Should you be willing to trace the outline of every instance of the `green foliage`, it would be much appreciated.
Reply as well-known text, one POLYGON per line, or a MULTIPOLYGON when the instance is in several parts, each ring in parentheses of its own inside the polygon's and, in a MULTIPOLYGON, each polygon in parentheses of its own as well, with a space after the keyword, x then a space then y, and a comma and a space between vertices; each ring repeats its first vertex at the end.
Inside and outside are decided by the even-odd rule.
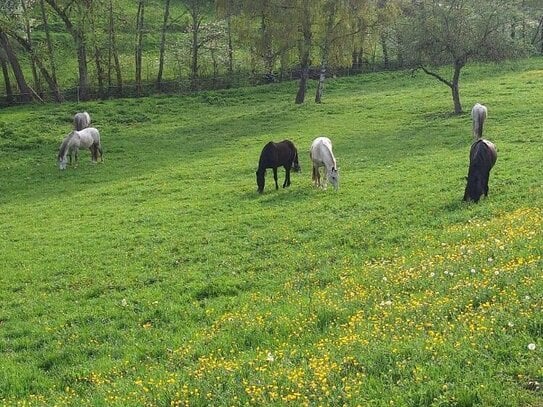
POLYGON ((295 405, 510 406, 541 404, 541 393, 536 383, 542 381, 542 281, 540 277, 543 240, 541 130, 543 106, 541 58, 512 63, 466 67, 463 85, 466 103, 484 102, 490 108, 484 134, 498 145, 498 161, 490 176, 490 196, 477 204, 462 204, 471 135, 470 115, 445 115, 449 101, 443 88, 425 76, 386 72, 328 82, 326 103, 295 106, 290 101, 295 83, 177 97, 161 97, 74 104, 27 106, 3 110, 0 137, 2 151, 0 193, 0 403, 4 405, 295 405), (302 174, 293 174, 291 188, 274 191, 269 173, 264 195, 256 194, 255 170, 261 148, 267 141, 291 138, 299 148, 302 174), (54 162, 58 145, 70 129, 73 112, 88 110, 102 135, 105 163, 92 166, 88 152, 81 152, 79 165, 60 172, 54 162), (307 152, 312 139, 322 133, 332 138, 342 177, 339 191, 315 189, 311 184, 311 166, 307 152))

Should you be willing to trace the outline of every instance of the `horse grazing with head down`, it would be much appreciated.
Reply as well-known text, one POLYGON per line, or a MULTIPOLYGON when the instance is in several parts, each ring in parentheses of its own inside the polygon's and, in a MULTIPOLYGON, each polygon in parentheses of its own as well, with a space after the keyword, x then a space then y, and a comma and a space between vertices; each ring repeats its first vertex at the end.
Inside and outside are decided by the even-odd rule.
POLYGON ((332 144, 329 138, 322 136, 316 138, 312 143, 310 149, 310 155, 313 165, 312 179, 315 186, 321 187, 320 172, 319 168, 324 166, 326 174, 322 186, 326 188, 326 179, 328 179, 337 191, 339 184, 339 174, 335 157, 332 151, 332 144))
POLYGON ((487 116, 487 107, 481 104, 477 103, 473 106, 471 113, 472 119, 473 128, 472 126, 474 140, 481 139, 483 134, 483 125, 485 120, 487 116))
POLYGON ((298 153, 294 144, 288 140, 284 140, 278 143, 270 142, 265 145, 260 155, 259 164, 256 174, 256 178, 259 194, 264 192, 266 168, 272 168, 275 182, 276 189, 278 189, 277 167, 283 166, 285 170, 285 180, 283 184, 283 188, 287 187, 291 184, 290 179, 290 173, 291 169, 298 173, 300 170, 298 159, 298 153))
POLYGON ((80 112, 75 114, 74 119, 74 127, 76 131, 79 131, 84 129, 85 128, 89 127, 91 120, 90 116, 85 110, 84 112, 80 112))
POLYGON ((473 143, 470 150, 470 161, 466 187, 463 201, 473 201, 477 203, 482 195, 488 196, 488 184, 490 172, 497 159, 497 153, 495 145, 490 141, 483 139, 479 139, 473 143))
POLYGON ((57 156, 59 164, 59 168, 62 170, 66 169, 69 155, 70 165, 72 161, 72 152, 75 156, 75 161, 77 164, 78 158, 78 150, 81 148, 88 148, 91 152, 91 159, 93 163, 96 163, 99 154, 102 162, 103 160, 103 155, 99 131, 95 128, 89 127, 91 128, 86 128, 80 131, 72 131, 62 142, 57 156))

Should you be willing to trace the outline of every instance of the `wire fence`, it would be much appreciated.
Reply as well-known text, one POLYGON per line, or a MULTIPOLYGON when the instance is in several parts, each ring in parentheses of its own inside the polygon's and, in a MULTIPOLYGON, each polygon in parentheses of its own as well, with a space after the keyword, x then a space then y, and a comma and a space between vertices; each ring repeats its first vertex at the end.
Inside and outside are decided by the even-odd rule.
MULTIPOLYGON (((299 79, 302 75, 299 68, 284 72, 261 74, 239 73, 223 76, 217 76, 193 78, 182 78, 175 80, 163 81, 159 83, 147 81, 137 84, 131 81, 121 85, 110 85, 106 84, 102 86, 92 85, 83 90, 78 86, 61 89, 59 93, 62 101, 73 102, 79 102, 83 100, 100 100, 116 98, 131 98, 144 97, 161 94, 180 95, 192 94, 204 91, 209 91, 277 83, 299 79)), ((0 94, 0 106, 9 106, 29 103, 27 100, 47 102, 53 102, 57 99, 53 92, 42 90, 34 91, 32 88, 32 93, 26 94, 15 92, 9 95, 5 93, 0 94)), ((370 71, 369 69, 351 69, 331 70, 326 71, 326 77, 345 76, 351 76, 370 71)), ((320 68, 309 68, 309 78, 315 80, 320 77, 320 68)), ((371 69, 372 72, 379 69, 371 69)))

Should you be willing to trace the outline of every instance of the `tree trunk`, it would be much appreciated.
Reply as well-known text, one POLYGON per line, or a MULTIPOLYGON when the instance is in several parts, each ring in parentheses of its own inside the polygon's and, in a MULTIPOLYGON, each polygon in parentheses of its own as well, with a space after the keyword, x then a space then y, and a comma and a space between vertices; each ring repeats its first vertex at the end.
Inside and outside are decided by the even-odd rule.
POLYGON ((51 37, 50 30, 46 13, 45 8, 44 0, 40 0, 40 6, 42 19, 44 26, 45 33, 46 37, 47 49, 50 62, 51 72, 51 79, 54 85, 53 89, 52 89, 55 100, 59 102, 63 102, 63 98, 60 91, 56 74, 56 68, 51 37))
POLYGON ((136 91, 138 96, 141 96, 142 90, 142 47, 143 33, 144 11, 144 0, 140 0, 138 6, 137 16, 136 21, 136 37, 135 60, 135 71, 136 91))
POLYGON ((312 37, 311 26, 310 4, 310 0, 303 0, 303 6, 301 13, 303 39, 299 46, 300 58, 301 76, 298 90, 295 101, 296 104, 302 104, 305 99, 305 95, 307 88, 307 84, 309 71, 310 55, 312 37))
MULTIPOLYGON (((31 69, 33 77, 34 83, 34 88, 37 93, 41 96, 43 96, 43 94, 40 81, 36 67, 36 62, 34 58, 34 54, 31 54, 30 61, 31 69)), ((23 10, 24 20, 24 27, 26 39, 32 48, 32 41, 30 23, 28 16, 27 11, 25 0, 21 0, 21 6, 23 10)))
POLYGON ((266 6, 262 11, 261 18, 261 28, 260 26, 261 36, 262 57, 264 64, 266 74, 273 74, 274 58, 273 48, 272 43, 272 36, 268 27, 268 11, 266 6))
POLYGON ((62 97, 58 89, 58 84, 54 81, 52 77, 47 70, 41 59, 37 56, 35 51, 32 47, 32 43, 20 36, 15 32, 11 32, 10 35, 13 38, 27 51, 30 56, 34 61, 37 68, 38 68, 48 85, 50 90, 51 91, 56 102, 62 102, 62 97))
POLYGON ((381 33, 380 38, 381 46, 383 54, 383 60, 384 68, 387 69, 390 67, 390 62, 388 48, 386 35, 383 33, 381 33))
POLYGON ((195 10, 191 10, 192 24, 191 57, 191 83, 192 89, 198 89, 198 60, 200 44, 199 43, 199 35, 200 23, 201 21, 198 14, 195 10))
POLYGON ((13 104, 14 100, 9 75, 9 71, 5 56, 3 51, 0 47, 0 63, 4 79, 4 81, 6 92, 6 101, 8 105, 9 105, 13 104))
POLYGON ((316 91, 315 100, 316 103, 321 103, 323 93, 324 89, 324 84, 326 76, 326 72, 328 63, 328 58, 331 45, 336 9, 335 0, 332 0, 329 4, 329 8, 327 11, 327 19, 326 23, 324 43, 322 49, 321 69, 316 91))
POLYGON ((159 64, 156 85, 156 89, 161 92, 161 86, 163 73, 164 61, 166 34, 169 18, 170 0, 165 0, 163 25, 162 28, 160 45, 159 52, 159 64))
POLYGON ((104 80, 105 74, 104 69, 102 63, 102 51, 100 45, 98 41, 96 32, 95 15, 95 10, 92 6, 87 10, 90 17, 91 30, 93 37, 94 53, 94 57, 96 69, 96 73, 98 82, 98 86, 100 97, 104 97, 104 80))
POLYGON ((459 88, 459 80, 462 67, 465 65, 465 62, 457 59, 454 64, 454 68, 453 79, 451 85, 452 95, 454 106, 454 110, 455 114, 462 114, 462 108, 460 99, 459 88))
POLYGON ((0 29, 0 46, 4 49, 6 57, 11 67, 18 85, 21 96, 21 102, 29 102, 32 100, 32 96, 31 91, 27 84, 22 70, 17 57, 15 53, 12 48, 8 38, 5 32, 0 29))
POLYGON ((108 84, 110 91, 112 87, 112 82, 111 73, 114 68, 116 72, 117 86, 117 96, 122 96, 122 89, 123 85, 122 78, 122 73, 120 65, 118 53, 116 45, 116 39, 114 27, 114 22, 113 7, 112 0, 110 0, 109 5, 108 39, 109 40, 108 49, 108 84), (114 64, 111 63, 113 58, 114 64))
POLYGON ((233 56, 234 52, 233 47, 232 33, 231 22, 231 15, 229 14, 227 18, 227 27, 228 49, 228 75, 231 79, 231 77, 233 73, 233 56))

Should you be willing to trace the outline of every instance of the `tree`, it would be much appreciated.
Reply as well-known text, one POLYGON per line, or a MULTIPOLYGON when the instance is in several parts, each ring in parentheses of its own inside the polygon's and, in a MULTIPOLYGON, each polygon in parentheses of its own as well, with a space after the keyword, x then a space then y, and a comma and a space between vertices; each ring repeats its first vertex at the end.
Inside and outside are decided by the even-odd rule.
POLYGON ((190 17, 189 29, 191 36, 191 61, 190 65, 191 79, 193 89, 197 88, 199 65, 199 52, 201 48, 206 42, 200 38, 201 31, 204 19, 211 11, 214 0, 184 0, 182 1, 190 17))
POLYGON ((119 96, 122 95, 122 85, 123 87, 122 74, 117 46, 115 27, 115 17, 113 7, 113 0, 109 0, 108 15, 108 75, 107 73, 108 81, 108 85, 111 90, 112 86, 112 70, 114 69, 116 74, 117 88, 118 89, 117 93, 119 96))
POLYGON ((85 16, 86 14, 81 0, 76 0, 70 1, 63 7, 59 0, 45 0, 62 20, 68 32, 73 38, 76 49, 79 78, 79 95, 80 99, 85 100, 89 99, 89 83, 88 78, 87 55, 86 43, 85 16), (72 12, 77 17, 71 17, 72 12))
POLYGON ((160 91, 161 90, 161 86, 163 74, 164 60, 165 49, 166 37, 166 32, 168 28, 169 21, 170 7, 170 0, 165 0, 164 11, 164 15, 162 28, 161 33, 161 39, 159 49, 159 64, 157 77, 156 84, 156 89, 160 91))
POLYGON ((18 85, 21 96, 21 102, 29 102, 32 100, 32 96, 30 88, 27 83, 17 55, 14 50, 7 35, 5 31, 0 27, 0 47, 5 51, 6 58, 10 65, 18 85))
POLYGON ((459 88, 461 70, 469 61, 478 60, 499 61, 521 51, 523 46, 510 35, 510 18, 514 9, 514 0, 480 0, 476 2, 464 0, 417 0, 409 3, 404 9, 405 17, 402 30, 402 40, 403 54, 405 58, 411 57, 410 64, 445 84, 450 88, 454 105, 454 111, 457 115, 462 112, 459 88), (435 68, 444 65, 452 65, 452 76, 449 80, 435 68))
POLYGON ((145 0, 138 0, 138 9, 136 19, 136 34, 135 57, 135 71, 136 91, 139 97, 142 91, 142 63, 143 45, 144 24, 144 20, 145 0))
POLYGON ((310 6, 311 2, 310 0, 301 0, 301 6, 298 13, 300 20, 299 20, 301 36, 298 42, 298 46, 300 63, 300 69, 301 75, 298 90, 295 101, 296 104, 302 104, 305 99, 305 95, 307 88, 307 83, 309 75, 310 55, 312 43, 312 11, 310 6))
POLYGON ((45 32, 46 42, 48 55, 50 63, 51 74, 51 78, 54 84, 53 94, 55 95, 56 100, 60 102, 63 98, 60 92, 56 72, 56 67, 51 36, 50 31, 44 0, 40 0, 40 10, 43 24, 45 32))

